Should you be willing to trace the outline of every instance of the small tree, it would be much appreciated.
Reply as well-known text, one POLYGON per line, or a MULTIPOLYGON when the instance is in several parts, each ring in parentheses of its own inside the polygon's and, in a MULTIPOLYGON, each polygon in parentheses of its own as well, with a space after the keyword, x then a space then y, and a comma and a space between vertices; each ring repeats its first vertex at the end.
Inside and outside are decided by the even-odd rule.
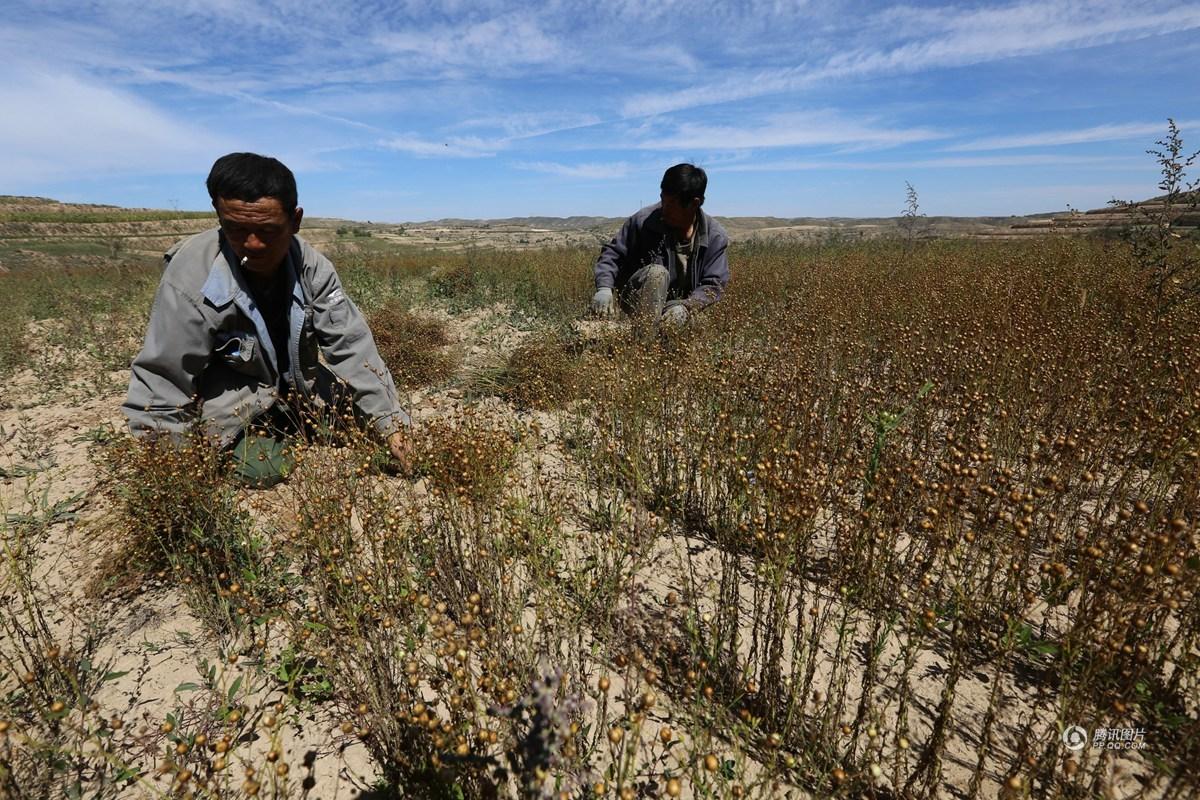
POLYGON ((1135 258, 1145 271, 1149 289, 1154 298, 1157 321, 1172 305, 1200 294, 1200 258, 1195 247, 1182 249, 1183 235, 1173 228, 1183 214, 1196 211, 1200 193, 1200 179, 1187 180, 1187 172, 1200 154, 1200 150, 1186 156, 1179 128, 1173 119, 1168 119, 1168 134, 1146 153, 1154 157, 1160 167, 1161 179, 1157 187, 1164 193, 1154 204, 1138 204, 1114 199, 1109 205, 1131 211, 1132 221, 1125 235, 1135 258))
POLYGON ((925 216, 920 210, 918 193, 910 182, 905 181, 906 199, 905 208, 902 212, 900 226, 904 234, 906 249, 911 249, 915 241, 924 231, 925 226, 921 220, 925 216))

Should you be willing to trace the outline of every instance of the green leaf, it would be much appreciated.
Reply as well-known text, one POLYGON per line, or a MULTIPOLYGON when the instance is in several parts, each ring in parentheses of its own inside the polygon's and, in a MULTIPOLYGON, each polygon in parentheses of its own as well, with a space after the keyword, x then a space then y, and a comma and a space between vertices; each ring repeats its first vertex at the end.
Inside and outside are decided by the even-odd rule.
POLYGON ((139 771, 130 767, 123 767, 114 774, 114 781, 118 783, 123 782, 136 780, 140 775, 139 771))
POLYGON ((185 682, 180 684, 175 688, 174 692, 177 693, 185 691, 195 691, 200 688, 198 685, 192 682, 185 682))
POLYGON ((1164 726, 1171 730, 1176 730, 1186 723, 1190 721, 1188 716, 1168 712, 1161 717, 1160 720, 1164 726))
POLYGON ((130 673, 130 670, 125 670, 123 671, 111 671, 106 673, 102 678, 102 682, 106 682, 118 679, 130 673))
POLYGON ((1150 760, 1161 774, 1171 777, 1175 776, 1175 768, 1169 764, 1163 759, 1157 756, 1149 755, 1150 760))
POLYGON ((228 703, 232 704, 243 682, 243 676, 239 675, 228 689, 227 698, 228 703))
POLYGON ((1045 641, 1040 641, 1032 644, 1032 649, 1037 652, 1044 655, 1057 656, 1060 652, 1060 647, 1056 643, 1045 641))

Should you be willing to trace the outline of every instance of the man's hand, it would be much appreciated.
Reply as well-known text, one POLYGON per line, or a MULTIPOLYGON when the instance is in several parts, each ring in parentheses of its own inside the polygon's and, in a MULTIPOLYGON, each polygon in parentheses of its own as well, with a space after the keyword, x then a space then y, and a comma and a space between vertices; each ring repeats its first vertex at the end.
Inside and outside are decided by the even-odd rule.
POLYGON ((615 315, 616 311, 616 305, 614 299, 612 288, 605 287, 597 290, 592 298, 591 305, 592 312, 597 316, 604 317, 611 317, 615 315))
POLYGON ((674 326, 681 326, 686 323, 688 316, 688 310, 686 306, 681 303, 670 306, 665 309, 661 317, 661 323, 674 326))
POLYGON ((406 430, 399 430, 389 435, 387 442, 388 448, 393 460, 394 467, 400 475, 411 475, 414 468, 414 457, 412 441, 406 430))

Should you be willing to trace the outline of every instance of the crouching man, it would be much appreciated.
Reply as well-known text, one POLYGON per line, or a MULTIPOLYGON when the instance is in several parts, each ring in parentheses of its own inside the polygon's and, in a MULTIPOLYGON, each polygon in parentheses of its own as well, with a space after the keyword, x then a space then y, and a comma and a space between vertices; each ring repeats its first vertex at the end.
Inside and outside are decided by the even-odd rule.
POLYGON ((287 449, 288 435, 296 433, 297 408, 315 410, 338 403, 352 404, 358 417, 374 428, 403 467, 409 462, 408 415, 401 409, 391 375, 383 363, 362 314, 345 293, 332 263, 297 235, 303 214, 293 173, 278 160, 251 153, 232 153, 215 161, 206 183, 220 226, 179 242, 166 253, 164 271, 154 302, 143 348, 135 359, 124 412, 134 436, 181 436, 196 424, 233 451, 236 474, 246 484, 264 488, 284 479, 294 463, 287 449))
POLYGON ((592 300, 592 311, 600 316, 614 316, 619 308, 634 315, 671 324, 682 324, 693 314, 719 299, 730 277, 727 255, 728 236, 722 226, 702 210, 708 178, 703 169, 687 163, 670 167, 663 175, 659 203, 642 209, 626 220, 617 236, 603 247, 594 269, 596 291, 592 300))

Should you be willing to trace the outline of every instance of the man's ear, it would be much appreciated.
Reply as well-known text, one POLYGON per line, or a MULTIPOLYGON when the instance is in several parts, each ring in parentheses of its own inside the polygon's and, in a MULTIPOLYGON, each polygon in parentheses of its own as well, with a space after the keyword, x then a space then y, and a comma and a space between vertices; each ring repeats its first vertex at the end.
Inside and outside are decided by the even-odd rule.
POLYGON ((298 206, 297 207, 294 212, 292 220, 292 233, 294 234, 299 231, 303 215, 303 208, 298 206))

